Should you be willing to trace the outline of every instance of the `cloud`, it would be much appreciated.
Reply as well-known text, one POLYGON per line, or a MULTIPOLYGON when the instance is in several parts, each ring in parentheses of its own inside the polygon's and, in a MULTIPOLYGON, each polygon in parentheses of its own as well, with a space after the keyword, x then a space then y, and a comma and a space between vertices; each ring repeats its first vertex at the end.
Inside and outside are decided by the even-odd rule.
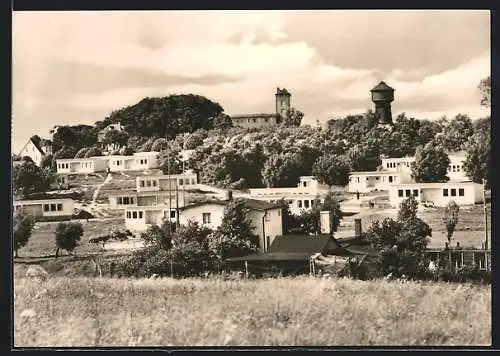
POLYGON ((14 139, 21 142, 32 134, 32 121, 36 120, 49 127, 63 123, 91 123, 102 119, 112 111, 137 102, 144 97, 191 93, 205 96, 221 104, 229 114, 274 111, 274 94, 277 86, 289 89, 292 94, 292 105, 306 114, 305 122, 315 123, 317 118, 322 121, 348 113, 361 113, 373 107, 369 90, 382 79, 396 89, 393 113, 403 112, 439 117, 438 113, 457 113, 466 110, 472 116, 483 116, 477 85, 490 72, 489 35, 489 18, 487 12, 388 12, 368 11, 172 11, 128 12, 34 12, 13 13, 13 81, 14 139))

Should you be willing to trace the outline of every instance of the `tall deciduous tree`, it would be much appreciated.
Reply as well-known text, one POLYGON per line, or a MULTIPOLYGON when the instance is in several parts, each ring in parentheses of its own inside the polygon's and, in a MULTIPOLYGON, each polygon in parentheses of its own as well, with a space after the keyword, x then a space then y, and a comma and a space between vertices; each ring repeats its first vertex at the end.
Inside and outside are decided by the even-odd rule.
POLYGON ((480 91, 481 95, 481 105, 486 107, 490 107, 491 105, 491 76, 488 76, 488 77, 481 80, 478 87, 480 91))
POLYGON ((459 207, 455 201, 450 201, 446 207, 442 218, 443 222, 445 225, 447 233, 447 237, 449 244, 451 241, 451 239, 455 230, 455 228, 458 222, 459 212, 459 207))
POLYGON ((58 257, 60 248, 61 249, 71 252, 78 246, 78 243, 83 235, 83 228, 81 223, 68 223, 62 222, 57 225, 55 233, 56 251, 56 258, 58 257))
POLYGON ((412 177, 418 183, 422 182, 426 183, 433 182, 446 182, 450 179, 447 176, 447 172, 450 160, 445 150, 441 147, 434 147, 433 143, 429 143, 424 146, 420 146, 416 149, 415 160, 412 164, 412 177))
POLYGON ((18 250, 27 244, 32 233, 35 223, 33 218, 29 215, 22 212, 14 213, 13 220, 13 245, 16 259, 18 256, 18 250))
POLYGON ((341 157, 334 155, 324 155, 317 159, 313 166, 312 170, 312 174, 317 178, 320 183, 329 185, 330 186, 338 185, 339 186, 344 186, 348 184, 349 176, 349 166, 343 157, 341 157))
POLYGON ((365 238, 370 242, 378 254, 377 263, 381 270, 385 274, 391 274, 396 277, 404 275, 411 278, 415 276, 423 267, 425 252, 429 240, 428 239, 432 234, 431 228, 423 221, 416 216, 416 207, 417 203, 414 197, 409 197, 407 201, 403 201, 401 205, 397 220, 387 218, 382 221, 374 221, 365 234, 365 238))
POLYGON ((13 186, 15 193, 24 196, 34 193, 44 192, 48 189, 54 178, 52 172, 47 168, 43 169, 39 167, 30 159, 25 159, 22 164, 13 167, 13 186))
POLYGON ((476 183, 482 183, 484 178, 489 184, 490 180, 490 166, 491 144, 491 135, 490 131, 485 129, 486 130, 477 130, 470 139, 467 145, 465 161, 464 162, 464 169, 470 179, 476 183))
POLYGON ((304 116, 304 113, 294 108, 290 108, 286 113, 284 118, 283 119, 283 125, 286 127, 299 127, 304 116))

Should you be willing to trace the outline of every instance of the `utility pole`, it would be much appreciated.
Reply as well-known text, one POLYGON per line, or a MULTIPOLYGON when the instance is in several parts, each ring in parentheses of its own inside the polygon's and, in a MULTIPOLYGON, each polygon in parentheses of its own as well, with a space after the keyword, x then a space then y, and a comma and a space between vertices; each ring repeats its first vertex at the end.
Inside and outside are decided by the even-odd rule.
POLYGON ((486 179, 483 179, 483 198, 484 218, 485 240, 484 244, 485 248, 485 265, 487 271, 488 269, 488 264, 489 266, 488 259, 488 218, 488 214, 486 202, 486 179))
POLYGON ((170 149, 168 149, 167 152, 167 172, 169 184, 169 198, 168 217, 168 227, 169 235, 171 235, 171 211, 172 203, 171 188, 170 169, 170 149))

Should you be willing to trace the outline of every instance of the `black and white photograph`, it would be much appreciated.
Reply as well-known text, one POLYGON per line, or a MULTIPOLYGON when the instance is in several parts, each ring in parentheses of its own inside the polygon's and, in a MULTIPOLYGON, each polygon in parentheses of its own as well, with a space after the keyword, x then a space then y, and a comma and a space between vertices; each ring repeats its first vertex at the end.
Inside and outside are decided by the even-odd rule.
POLYGON ((12 97, 11 142, 13 321, 13 348, 196 348, 357 347, 471 347, 492 345, 491 230, 491 15, 489 10, 284 10, 12 11, 12 97))

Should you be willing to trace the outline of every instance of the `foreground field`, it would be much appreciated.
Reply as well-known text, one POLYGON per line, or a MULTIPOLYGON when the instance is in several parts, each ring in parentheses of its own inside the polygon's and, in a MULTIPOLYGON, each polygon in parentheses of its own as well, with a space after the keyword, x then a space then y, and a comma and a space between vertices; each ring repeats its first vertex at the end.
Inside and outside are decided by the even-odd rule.
POLYGON ((323 280, 304 278, 289 279, 228 281, 212 280, 146 280, 71 278, 54 278, 42 283, 16 276, 14 288, 15 347, 40 346, 183 346, 255 345, 264 346, 389 345, 489 345, 491 341, 491 288, 487 286, 440 284, 402 283, 381 281, 323 280))

